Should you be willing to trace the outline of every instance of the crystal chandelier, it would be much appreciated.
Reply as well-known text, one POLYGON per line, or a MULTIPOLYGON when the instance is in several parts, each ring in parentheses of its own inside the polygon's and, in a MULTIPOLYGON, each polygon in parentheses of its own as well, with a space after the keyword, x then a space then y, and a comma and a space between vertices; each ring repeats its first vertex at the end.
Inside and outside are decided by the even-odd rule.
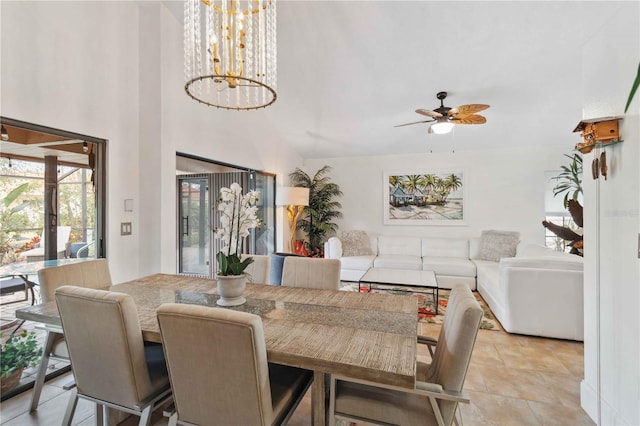
POLYGON ((274 103, 277 97, 275 90, 277 65, 276 60, 276 0, 184 0, 184 50, 185 90, 188 95, 199 102, 220 108, 240 110, 248 110, 262 108, 274 103))

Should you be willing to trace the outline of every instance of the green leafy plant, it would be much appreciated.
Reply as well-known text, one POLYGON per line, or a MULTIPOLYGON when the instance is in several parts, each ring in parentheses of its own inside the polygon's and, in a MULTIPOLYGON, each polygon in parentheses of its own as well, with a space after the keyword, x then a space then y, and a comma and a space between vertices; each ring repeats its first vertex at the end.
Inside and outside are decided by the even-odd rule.
POLYGON ((19 213, 27 207, 31 205, 32 201, 23 199, 22 195, 29 190, 29 183, 24 183, 11 190, 2 200, 0 204, 0 263, 10 263, 16 260, 17 256, 14 245, 15 231, 25 225, 25 218, 19 213))
POLYGON ((640 85, 640 65, 639 63, 637 74, 632 86, 624 111, 626 113, 632 101, 637 90, 640 85))
POLYGON ((36 339, 36 333, 24 331, 21 334, 11 335, 1 347, 0 364, 1 371, 0 378, 5 378, 15 371, 23 367, 26 368, 37 365, 40 360, 42 350, 36 339))
POLYGON ((328 236, 337 231, 338 226, 334 221, 342 217, 342 213, 338 210, 342 207, 340 202, 333 199, 343 195, 338 185, 331 182, 328 173, 332 170, 330 166, 324 166, 312 177, 297 167, 289 176, 293 185, 299 187, 309 188, 309 205, 304 211, 304 216, 297 222, 297 228, 308 234, 308 252, 319 253, 323 250, 323 245, 328 236))
POLYGON ((563 204, 567 208, 569 199, 578 200, 579 195, 583 193, 582 185, 583 161, 582 157, 579 153, 575 153, 572 155, 563 155, 571 160, 568 166, 566 165, 561 166, 562 172, 557 176, 553 178, 558 181, 553 190, 554 197, 564 193, 563 204))
POLYGON ((562 172, 553 179, 558 181, 553 191, 554 197, 564 193, 563 201, 565 208, 567 208, 573 221, 573 226, 570 221, 568 226, 562 226, 546 220, 542 222, 543 226, 553 233, 564 242, 558 245, 562 247, 567 245, 571 246, 571 253, 582 256, 584 249, 584 244, 582 232, 583 222, 583 208, 578 199, 580 194, 582 194, 582 185, 583 160, 579 152, 572 155, 564 155, 572 161, 568 166, 561 166, 562 172))

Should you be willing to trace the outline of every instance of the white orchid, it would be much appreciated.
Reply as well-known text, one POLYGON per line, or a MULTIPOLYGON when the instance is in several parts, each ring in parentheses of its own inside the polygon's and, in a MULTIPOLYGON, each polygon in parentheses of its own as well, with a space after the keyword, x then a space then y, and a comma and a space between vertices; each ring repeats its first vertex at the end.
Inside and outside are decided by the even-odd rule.
POLYGON ((216 255, 219 266, 219 275, 240 275, 249 264, 253 262, 252 257, 240 262, 240 251, 243 239, 250 235, 250 230, 259 226, 261 221, 257 217, 257 203, 259 196, 258 191, 250 191, 242 196, 242 187, 236 183, 232 183, 229 188, 223 187, 220 191, 220 197, 217 209, 220 213, 220 226, 215 233, 222 239, 223 249, 216 255))

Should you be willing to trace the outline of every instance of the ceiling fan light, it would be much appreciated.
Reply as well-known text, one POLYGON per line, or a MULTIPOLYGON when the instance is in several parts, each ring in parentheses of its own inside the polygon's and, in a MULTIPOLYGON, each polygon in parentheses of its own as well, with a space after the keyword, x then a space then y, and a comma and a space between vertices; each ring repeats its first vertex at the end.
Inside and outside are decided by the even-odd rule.
POLYGON ((439 121, 431 125, 430 128, 433 133, 440 134, 445 134, 451 132, 454 126, 454 124, 450 122, 446 121, 440 121, 439 119, 439 121))

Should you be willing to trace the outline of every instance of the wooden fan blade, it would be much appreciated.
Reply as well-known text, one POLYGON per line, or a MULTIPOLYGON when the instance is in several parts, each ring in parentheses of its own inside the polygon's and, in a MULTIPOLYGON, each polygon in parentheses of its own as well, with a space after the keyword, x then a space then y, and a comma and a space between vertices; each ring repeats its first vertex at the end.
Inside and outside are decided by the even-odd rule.
POLYGON ((465 116, 461 118, 459 115, 449 120, 452 122, 456 124, 482 124, 486 123, 486 119, 485 117, 480 115, 475 114, 473 115, 465 116))
POLYGON ((417 124, 424 123, 432 122, 436 120, 426 120, 424 121, 420 121, 408 123, 403 124, 394 126, 395 127, 400 127, 417 124))
POLYGON ((442 114, 439 113, 434 111, 423 109, 419 109, 415 110, 416 113, 434 118, 438 118, 442 117, 442 114))
POLYGON ((489 108, 489 105, 483 104, 470 104, 466 105, 461 105, 456 108, 452 108, 449 112, 449 117, 454 115, 458 118, 463 118, 467 116, 471 115, 489 108))

